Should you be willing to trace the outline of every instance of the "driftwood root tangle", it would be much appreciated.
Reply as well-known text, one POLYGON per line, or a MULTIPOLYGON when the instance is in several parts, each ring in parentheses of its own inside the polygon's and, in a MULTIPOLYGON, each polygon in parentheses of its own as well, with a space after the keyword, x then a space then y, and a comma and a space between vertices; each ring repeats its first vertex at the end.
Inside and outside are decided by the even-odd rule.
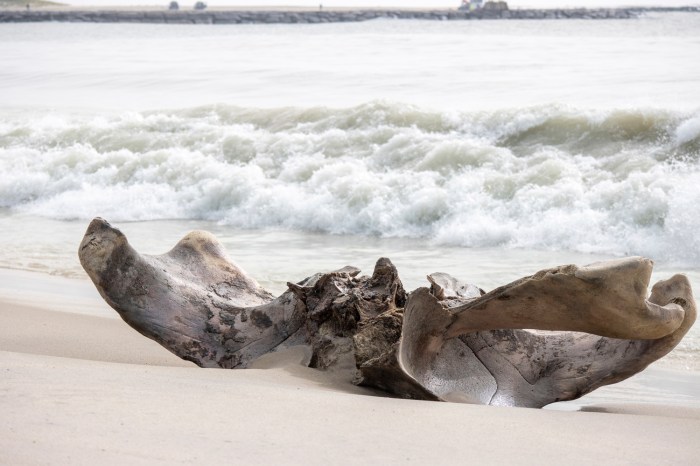
POLYGON ((314 275, 296 283, 288 283, 288 290, 275 298, 227 257, 221 244, 211 234, 197 230, 187 235, 170 251, 157 257, 136 253, 122 233, 98 217, 89 226, 79 249, 80 261, 102 296, 130 326, 180 357, 203 367, 245 368, 262 355, 303 344, 311 349, 310 366, 327 371, 351 367, 357 384, 378 388, 400 397, 497 405, 541 407, 553 402, 575 399, 597 388, 630 377, 674 349, 696 319, 695 303, 688 279, 681 274, 657 283, 646 297, 653 263, 646 258, 632 257, 580 267, 569 265, 542 271, 486 293, 445 273, 428 275, 429 286, 407 294, 390 259, 379 259, 371 276, 362 276, 354 266, 314 275))

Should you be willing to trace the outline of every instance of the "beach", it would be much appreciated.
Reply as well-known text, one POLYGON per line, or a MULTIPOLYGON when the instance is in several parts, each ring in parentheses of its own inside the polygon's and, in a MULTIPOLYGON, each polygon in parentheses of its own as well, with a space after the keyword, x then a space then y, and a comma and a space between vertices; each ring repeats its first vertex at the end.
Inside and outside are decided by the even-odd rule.
MULTIPOLYGON (((636 395, 624 400, 598 398, 582 406, 537 410, 393 399, 334 379, 328 375, 300 365, 300 355, 294 351, 260 361, 261 369, 233 370, 201 369, 176 357, 128 327, 105 307, 87 281, 14 272, 16 287, 59 282, 48 300, 21 302, 6 278, 13 273, 4 272, 0 299, 0 380, 2 421, 1 460, 3 464, 124 464, 153 464, 231 461, 249 464, 274 462, 289 464, 354 464, 364 462, 461 464, 468 462, 511 464, 551 464, 565 461, 570 464, 693 464, 700 452, 700 397, 697 391, 700 375, 681 375, 695 393, 677 394, 673 402, 650 402, 644 397, 664 389, 647 382, 623 383, 635 388, 636 395), (65 310, 69 302, 76 312, 65 310)), ((666 378, 674 372, 652 368, 655 377, 666 378)))
POLYGON ((315 273, 356 266, 369 275, 379 257, 391 258, 407 292, 428 285, 427 274, 442 271, 488 291, 549 267, 640 256, 654 260, 652 283, 682 272, 700 294, 700 101, 700 14, 655 12, 624 20, 433 21, 388 19, 334 24, 96 24, 54 23, 0 24, 0 199, 0 464, 151 464, 232 462, 244 464, 418 464, 696 464, 700 449, 700 330, 697 324, 671 353, 628 380, 596 390, 580 399, 533 409, 405 400, 353 385, 347 377, 302 366, 308 351, 301 346, 260 358, 249 370, 200 369, 133 330, 101 298, 78 261, 78 247, 90 220, 100 215, 125 234, 138 252, 153 255, 167 253, 188 231, 205 230, 216 236, 231 259, 275 296, 315 273))

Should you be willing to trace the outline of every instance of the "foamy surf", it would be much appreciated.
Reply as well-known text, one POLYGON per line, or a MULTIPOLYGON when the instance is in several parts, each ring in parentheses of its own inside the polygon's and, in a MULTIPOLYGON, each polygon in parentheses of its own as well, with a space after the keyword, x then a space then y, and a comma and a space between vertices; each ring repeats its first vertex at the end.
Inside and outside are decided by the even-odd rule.
POLYGON ((117 221, 172 219, 206 220, 245 229, 274 228, 340 234, 424 238, 440 245, 547 249, 597 253, 638 254, 694 266, 700 264, 700 242, 695 233, 700 222, 700 163, 700 114, 654 110, 584 111, 562 106, 549 106, 477 112, 428 111, 405 104, 375 102, 351 108, 333 109, 324 107, 264 109, 218 105, 175 111, 129 113, 113 116, 90 116, 65 113, 13 115, 0 121, 0 206, 16 212, 58 219, 89 219, 98 215, 117 221))

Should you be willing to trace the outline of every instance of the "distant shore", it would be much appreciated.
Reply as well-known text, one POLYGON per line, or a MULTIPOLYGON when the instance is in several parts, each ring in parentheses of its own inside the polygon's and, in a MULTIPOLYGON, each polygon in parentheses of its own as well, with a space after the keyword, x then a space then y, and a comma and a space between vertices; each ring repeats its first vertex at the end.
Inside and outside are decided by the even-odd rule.
POLYGON ((203 24, 290 23, 316 23, 357 22, 383 18, 390 19, 444 20, 533 19, 585 19, 589 20, 612 19, 632 19, 649 12, 700 12, 700 7, 610 8, 582 9, 532 9, 459 11, 454 9, 436 9, 432 10, 420 9, 317 9, 287 8, 283 10, 269 9, 253 9, 213 8, 200 11, 190 10, 172 10, 149 8, 102 9, 49 7, 32 9, 12 9, 0 10, 0 22, 51 22, 145 23, 203 24))

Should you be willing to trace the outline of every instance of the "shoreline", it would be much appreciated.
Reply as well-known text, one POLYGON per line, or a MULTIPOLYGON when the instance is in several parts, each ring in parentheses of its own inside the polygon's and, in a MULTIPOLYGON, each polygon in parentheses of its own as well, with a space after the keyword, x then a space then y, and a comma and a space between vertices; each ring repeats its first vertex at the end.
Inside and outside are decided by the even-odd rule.
POLYGON ((241 370, 202 369, 180 359, 156 343, 134 331, 103 302, 89 281, 4 269, 0 298, 0 401, 0 456, 10 464, 62 463, 77 464, 171 464, 182 461, 204 463, 236 460, 244 463, 283 462, 289 464, 353 464, 358 457, 367 462, 460 464, 466 458, 478 463, 529 464, 557 464, 564 456, 570 464, 694 464, 700 452, 700 445, 694 440, 700 426, 700 374, 652 367, 623 382, 596 390, 583 398, 538 409, 502 407, 396 399, 352 384, 340 375, 303 367, 302 346, 261 357, 252 368, 241 370))
MULTIPOLYGON (((104 300, 88 277, 80 278, 58 276, 40 272, 0 267, 0 351, 22 353, 116 363, 185 367, 201 370, 192 363, 179 358, 157 343, 133 330, 104 300)), ((669 364, 662 358, 643 371, 621 382, 602 387, 578 399, 548 405, 546 409, 570 411, 600 404, 661 403, 697 409, 700 420, 700 371, 669 364)), ((262 357, 251 366, 256 369, 294 367, 305 371, 307 378, 327 378, 322 371, 308 368, 300 362, 304 357, 297 356, 293 348, 286 353, 271 353, 262 357)), ((375 391, 350 384, 349 379, 338 388, 350 393, 375 391)), ((391 397, 388 393, 380 392, 381 397, 391 397)), ((244 369, 232 372, 248 372, 244 369)))
POLYGON ((106 23, 220 24, 309 24, 347 22, 359 22, 377 19, 450 20, 525 20, 566 19, 594 20, 613 19, 634 19, 645 13, 658 12, 700 12, 700 7, 651 7, 552 9, 509 9, 501 10, 483 9, 472 11, 461 11, 454 9, 380 9, 376 8, 348 9, 340 8, 317 10, 299 8, 261 9, 212 8, 200 11, 188 10, 171 10, 152 8, 97 9, 85 8, 81 9, 49 7, 26 10, 22 9, 8 9, 0 10, 0 23, 31 22, 81 22, 106 23))

